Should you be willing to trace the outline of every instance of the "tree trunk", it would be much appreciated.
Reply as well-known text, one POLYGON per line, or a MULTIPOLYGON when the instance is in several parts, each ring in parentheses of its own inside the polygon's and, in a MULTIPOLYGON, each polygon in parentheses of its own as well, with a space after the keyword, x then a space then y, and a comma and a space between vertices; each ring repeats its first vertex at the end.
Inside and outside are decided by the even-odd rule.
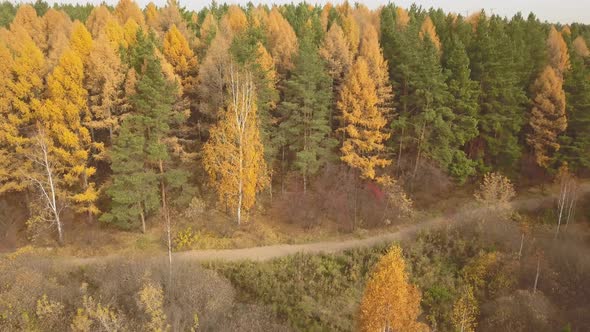
MULTIPOLYGON (((399 170, 400 168, 402 155, 403 145, 403 141, 404 137, 405 127, 402 127, 400 138, 399 150, 398 154, 397 169, 399 170)), ((399 173, 398 174, 399 176, 399 173)))
POLYGON ((524 242, 525 235, 524 231, 521 236, 521 240, 520 247, 518 255, 518 259, 519 261, 522 255, 523 246, 524 242))
POLYGON ((142 210, 140 213, 141 222, 142 226, 142 233, 144 234, 146 233, 146 229, 145 216, 143 211, 143 207, 142 210))
POLYGON ((534 284, 533 294, 535 294, 537 289, 538 281, 540 270, 540 256, 538 256, 537 266, 535 279, 534 284))
POLYGON ((421 153, 422 142, 424 137, 426 125, 426 122, 424 121, 421 131, 418 143, 418 148, 415 165, 413 172, 412 179, 415 179, 418 169, 420 161, 421 153))
POLYGON ((555 236, 553 237, 557 238, 559 233, 561 223, 563 214, 563 208, 564 208, 567 197, 568 184, 567 183, 564 185, 562 185, 559 202, 558 205, 559 210, 558 223, 556 230, 555 236))
POLYGON ((242 138, 240 134, 239 143, 239 170, 238 177, 239 175, 238 190, 238 196, 237 217, 237 221, 238 225, 241 225, 241 212, 243 197, 243 153, 242 138))
POLYGON ((167 203, 166 191, 166 187, 164 177, 164 171, 163 160, 159 160, 159 166, 161 178, 161 187, 162 205, 162 209, 166 223, 167 241, 168 250, 169 272, 169 280, 171 286, 172 276, 172 254, 171 231, 171 223, 167 203))

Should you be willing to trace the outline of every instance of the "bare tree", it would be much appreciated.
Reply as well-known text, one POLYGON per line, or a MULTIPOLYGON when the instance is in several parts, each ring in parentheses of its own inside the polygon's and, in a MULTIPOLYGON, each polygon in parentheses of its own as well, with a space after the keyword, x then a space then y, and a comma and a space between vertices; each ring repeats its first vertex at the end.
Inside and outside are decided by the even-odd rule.
POLYGON ((567 166, 563 166, 559 171, 557 178, 560 186, 560 190, 557 207, 558 215, 557 226, 555 234, 556 239, 558 236, 562 223, 566 223, 566 230, 570 220, 574 217, 577 197, 577 182, 574 176, 568 171, 567 166))
POLYGON ((28 179, 34 188, 36 188, 39 194, 39 203, 37 212, 29 221, 29 225, 34 224, 38 225, 41 223, 48 227, 56 227, 58 235, 58 243, 62 246, 64 242, 63 229, 61 214, 66 205, 60 201, 62 196, 58 187, 58 175, 54 167, 52 160, 50 147, 43 131, 39 129, 36 134, 32 139, 30 149, 23 153, 26 158, 32 162, 33 166, 33 172, 23 171, 23 176, 28 179))

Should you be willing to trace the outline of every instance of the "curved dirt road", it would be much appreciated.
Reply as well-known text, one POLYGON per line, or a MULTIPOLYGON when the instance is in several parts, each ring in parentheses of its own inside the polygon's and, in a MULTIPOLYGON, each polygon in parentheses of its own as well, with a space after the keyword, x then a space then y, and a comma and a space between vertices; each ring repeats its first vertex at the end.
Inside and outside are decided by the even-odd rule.
MULTIPOLYGON (((232 261, 246 260, 263 261, 299 253, 333 253, 355 248, 374 246, 380 244, 403 240, 410 238, 420 231, 451 223, 476 221, 475 216, 485 213, 486 208, 475 208, 468 206, 464 206, 456 213, 442 217, 438 217, 414 224, 406 226, 399 230, 369 237, 362 239, 352 239, 337 241, 328 241, 300 244, 284 244, 238 249, 227 249, 195 250, 173 253, 173 260, 177 262, 182 261, 211 261, 215 260, 232 261)), ((557 198, 557 192, 546 196, 518 200, 512 203, 515 209, 524 210, 532 210, 557 198)), ((71 258, 66 260, 76 265, 85 265, 120 257, 118 254, 103 257, 71 258)), ((584 194, 590 192, 590 182, 580 184, 579 193, 584 194)))

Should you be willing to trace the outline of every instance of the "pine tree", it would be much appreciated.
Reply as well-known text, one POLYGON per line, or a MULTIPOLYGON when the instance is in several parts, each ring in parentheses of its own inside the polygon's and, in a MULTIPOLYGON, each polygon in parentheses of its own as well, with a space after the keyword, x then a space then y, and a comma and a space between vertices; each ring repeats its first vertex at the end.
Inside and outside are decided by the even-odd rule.
POLYGON ((219 121, 211 130, 209 139, 203 148, 203 161, 204 167, 217 194, 219 202, 228 206, 236 211, 237 224, 242 224, 242 212, 247 212, 255 203, 256 193, 263 189, 267 184, 267 171, 263 156, 263 148, 260 138, 257 114, 256 95, 253 79, 249 72, 241 73, 231 65, 229 69, 230 102, 219 121))
POLYGON ((155 196, 159 199, 164 217, 168 220, 168 211, 167 192, 186 180, 186 173, 177 168, 168 151, 167 141, 169 137, 171 125, 181 123, 185 117, 173 111, 173 106, 177 90, 174 84, 166 80, 163 74, 161 65, 155 54, 154 34, 146 36, 140 31, 137 35, 137 44, 130 49, 130 63, 140 75, 135 88, 135 92, 130 98, 131 113, 126 118, 120 134, 115 140, 112 165, 113 173, 113 184, 107 191, 112 200, 111 211, 101 219, 131 228, 140 217, 142 222, 149 212, 155 211, 155 196), (144 191, 140 194, 134 192, 144 191))
POLYGON ((137 227, 137 223, 141 222, 142 233, 146 231, 146 219, 148 215, 159 209, 158 177, 152 169, 145 169, 145 150, 146 142, 144 137, 137 132, 142 128, 136 117, 129 117, 122 123, 120 132, 114 141, 114 145, 110 153, 111 161, 111 168, 113 172, 113 182, 106 191, 112 201, 111 210, 100 217, 101 221, 113 224, 124 229, 132 229, 137 227))
MULTIPOLYGON (((564 88, 566 96, 566 111, 568 124, 566 132, 560 138, 560 148, 558 160, 566 162, 571 169, 578 171, 582 169, 590 169, 590 132, 586 129, 590 127, 590 56, 584 56, 584 53, 571 52, 571 70, 566 73, 565 77, 564 88)), ((574 44, 574 48, 579 47, 574 44)))
POLYGON ((379 100, 375 84, 370 75, 369 66, 366 59, 361 56, 355 62, 344 83, 337 106, 342 115, 344 125, 341 129, 345 136, 341 150, 342 154, 341 159, 352 168, 358 170, 362 178, 373 179, 377 177, 376 169, 388 166, 392 162, 382 156, 385 149, 384 141, 389 138, 390 134, 385 132, 386 119, 379 109, 379 100))
POLYGON ((519 85, 514 59, 520 56, 514 53, 505 30, 504 22, 498 17, 494 16, 489 20, 483 15, 479 15, 475 36, 469 52, 473 79, 480 83, 480 91, 479 136, 471 142, 469 154, 472 159, 482 158, 486 165, 509 172, 514 171, 515 166, 521 154, 521 147, 519 143, 519 134, 523 124, 525 107, 527 100, 523 85, 519 85))
POLYGON ((283 100, 280 107, 284 120, 280 125, 285 141, 289 148, 295 155, 293 165, 302 176, 304 193, 307 191, 308 178, 316 173, 332 157, 333 149, 336 145, 336 141, 330 137, 331 130, 329 120, 329 110, 331 106, 331 80, 326 71, 325 64, 319 56, 318 51, 310 37, 305 37, 300 42, 300 48, 295 63, 295 67, 289 80, 285 83, 283 100))

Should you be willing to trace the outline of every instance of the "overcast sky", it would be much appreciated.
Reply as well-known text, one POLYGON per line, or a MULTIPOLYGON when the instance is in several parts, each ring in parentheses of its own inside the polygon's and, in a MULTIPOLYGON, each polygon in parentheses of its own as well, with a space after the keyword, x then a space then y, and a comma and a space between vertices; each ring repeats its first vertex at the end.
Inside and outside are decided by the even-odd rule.
MULTIPOLYGON (((489 13, 493 13, 505 16, 511 16, 520 11, 526 16, 531 11, 535 13, 540 19, 544 21, 567 23, 578 22, 590 24, 590 0, 469 0, 400 0, 392 2, 403 7, 409 7, 413 2, 426 8, 434 7, 462 14, 474 12, 483 8, 489 13)), ((219 4, 225 2, 230 3, 245 4, 250 1, 255 4, 262 3, 281 3, 300 2, 297 0, 217 0, 219 4)), ((190 9, 199 9, 209 4, 210 0, 179 0, 180 4, 190 9)), ((372 8, 376 8, 380 5, 388 3, 388 0, 366 0, 361 2, 372 8)), ((88 2, 95 3, 99 3, 103 0, 61 0, 56 2, 82 3, 88 2)), ((314 4, 327 2, 327 0, 309 0, 306 2, 314 4)), ((167 0, 151 0, 157 5, 163 5, 167 0)), ((145 6, 150 0, 136 0, 141 6, 145 6)), ((106 3, 115 4, 118 0, 105 0, 106 3)), ((332 3, 342 2, 340 0, 333 0, 332 3)), ((53 3, 57 1, 52 0, 47 1, 53 3)))

